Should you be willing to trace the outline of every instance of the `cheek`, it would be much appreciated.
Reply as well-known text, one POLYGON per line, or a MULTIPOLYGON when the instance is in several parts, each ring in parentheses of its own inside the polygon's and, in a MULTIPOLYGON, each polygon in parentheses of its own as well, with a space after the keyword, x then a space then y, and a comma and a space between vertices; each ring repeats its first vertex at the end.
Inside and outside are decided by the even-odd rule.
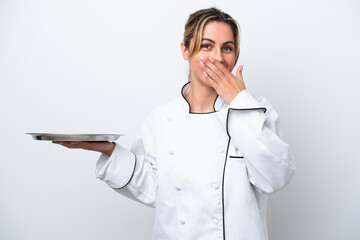
POLYGON ((198 61, 194 61, 192 65, 191 64, 191 68, 194 73, 194 75, 195 73, 197 77, 201 77, 203 73, 204 70, 203 69, 200 65, 200 60, 198 61))
POLYGON ((228 70, 231 71, 232 71, 235 65, 235 59, 232 55, 231 57, 224 59, 227 65, 228 70))
MULTIPOLYGON (((202 69, 200 65, 201 60, 200 57, 194 57, 190 62, 190 66, 193 71, 194 71, 194 70, 198 72, 199 71, 201 70, 202 72, 202 69)), ((207 56, 201 55, 202 56, 206 57, 207 56)))
MULTIPOLYGON (((203 69, 200 65, 200 57, 198 58, 193 58, 190 62, 190 69, 193 80, 197 79, 198 80, 203 81, 201 80, 205 78, 204 77, 203 73, 204 71, 203 69)), ((205 57, 207 57, 204 55, 200 55, 205 57)))
POLYGON ((201 57, 205 57, 207 59, 211 58, 209 57, 214 57, 214 55, 213 51, 207 51, 201 50, 193 57, 192 61, 193 60, 198 63, 201 61, 201 57))

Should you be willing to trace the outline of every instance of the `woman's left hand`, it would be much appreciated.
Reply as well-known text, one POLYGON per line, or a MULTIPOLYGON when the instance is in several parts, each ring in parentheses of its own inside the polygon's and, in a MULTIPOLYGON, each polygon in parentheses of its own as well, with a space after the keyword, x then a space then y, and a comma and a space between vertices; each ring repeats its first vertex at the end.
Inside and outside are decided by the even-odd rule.
POLYGON ((226 103, 230 104, 235 97, 242 91, 246 89, 243 79, 242 75, 243 65, 239 66, 236 71, 236 76, 234 76, 222 63, 211 57, 209 59, 201 58, 200 66, 204 69, 204 78, 208 81, 209 85, 213 87, 217 93, 226 103))

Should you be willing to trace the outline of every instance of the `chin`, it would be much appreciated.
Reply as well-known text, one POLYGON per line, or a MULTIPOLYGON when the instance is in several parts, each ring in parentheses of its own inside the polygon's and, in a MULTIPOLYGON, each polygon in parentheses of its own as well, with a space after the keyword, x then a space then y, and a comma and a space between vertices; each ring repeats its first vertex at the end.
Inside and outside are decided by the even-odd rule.
POLYGON ((205 79, 200 78, 199 80, 198 80, 201 85, 206 87, 214 89, 213 88, 210 84, 209 84, 207 80, 205 79))
POLYGON ((195 77, 191 79, 192 82, 196 82, 200 84, 202 86, 208 87, 209 88, 213 88, 208 82, 205 78, 205 76, 203 76, 202 69, 200 73, 201 74, 197 74, 191 73, 194 75, 191 75, 195 77), (199 77, 200 76, 202 77, 199 77))

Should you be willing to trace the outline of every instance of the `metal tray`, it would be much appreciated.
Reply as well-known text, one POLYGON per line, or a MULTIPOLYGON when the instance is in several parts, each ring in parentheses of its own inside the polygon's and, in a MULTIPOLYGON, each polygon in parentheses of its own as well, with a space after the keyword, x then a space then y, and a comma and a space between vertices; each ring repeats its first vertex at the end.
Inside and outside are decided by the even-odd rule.
POLYGON ((34 140, 55 141, 114 141, 116 140, 121 136, 125 134, 64 134, 44 133, 28 133, 26 134, 31 135, 34 140))

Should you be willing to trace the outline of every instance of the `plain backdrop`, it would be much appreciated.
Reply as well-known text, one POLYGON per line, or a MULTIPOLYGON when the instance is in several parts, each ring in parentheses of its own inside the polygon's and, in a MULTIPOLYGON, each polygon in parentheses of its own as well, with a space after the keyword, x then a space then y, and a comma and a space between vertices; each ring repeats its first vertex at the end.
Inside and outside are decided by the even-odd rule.
POLYGON ((65 149, 49 142, 35 141, 24 133, 31 132, 82 133, 126 133, 116 142, 129 148, 147 115, 153 108, 178 96, 182 85, 187 82, 188 64, 182 59, 180 48, 184 25, 189 14, 201 8, 216 6, 233 16, 241 26, 241 51, 238 63, 244 65, 243 76, 249 91, 266 97, 280 115, 285 137, 296 160, 297 172, 291 184, 281 191, 269 196, 268 213, 269 237, 273 240, 355 240, 360 239, 360 205, 359 112, 360 3, 356 0, 291 0, 183 1, 45 0, 0 0, 0 154, 0 240, 122 239, 133 240, 151 239, 154 210, 121 196, 95 177, 94 170, 99 153, 65 149))

